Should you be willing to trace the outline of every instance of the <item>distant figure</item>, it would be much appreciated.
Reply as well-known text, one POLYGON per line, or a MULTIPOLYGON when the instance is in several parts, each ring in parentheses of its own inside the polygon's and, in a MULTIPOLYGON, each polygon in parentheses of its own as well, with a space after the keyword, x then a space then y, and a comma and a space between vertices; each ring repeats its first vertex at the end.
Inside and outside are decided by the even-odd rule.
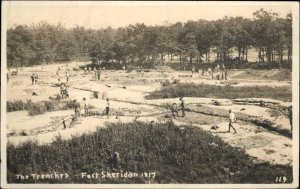
POLYGON ((66 123, 64 117, 62 122, 64 129, 66 129, 66 123))
POLYGON ((91 67, 88 67, 88 71, 90 74, 91 71, 91 67))
POLYGON ((192 70, 192 77, 195 72, 195 67, 193 65, 192 70))
POLYGON ((293 115, 292 106, 289 106, 288 109, 288 115, 290 123, 291 128, 291 132, 293 129, 293 121, 292 123, 293 115))
POLYGON ((107 120, 109 118, 109 114, 110 106, 109 98, 106 98, 106 102, 105 113, 107 116, 107 120))
POLYGON ((126 66, 125 65, 122 67, 124 71, 126 70, 126 66))
POLYGON ((101 72, 101 68, 100 67, 97 71, 97 78, 99 82, 100 80, 101 72))
POLYGON ((88 73, 87 72, 87 67, 84 67, 84 74, 88 73))
POLYGON ((140 68, 141 73, 141 77, 145 76, 144 75, 144 71, 142 65, 140 68))
POLYGON ((75 115, 77 118, 77 116, 81 117, 80 108, 80 104, 75 100, 73 100, 74 106, 75 115))
POLYGON ((236 122, 236 118, 234 113, 230 110, 229 111, 230 115, 229 116, 229 128, 228 132, 230 132, 230 128, 233 128, 234 132, 235 135, 237 133, 235 129, 232 124, 232 123, 236 122))
POLYGON ((176 115, 178 118, 178 111, 177 104, 175 103, 173 103, 171 109, 173 118, 176 118, 176 115))
POLYGON ((224 79, 227 80, 227 70, 225 70, 224 73, 224 79))
POLYGON ((67 87, 65 83, 62 83, 60 84, 61 98, 69 97, 68 91, 67 87))
POLYGON ((37 74, 35 74, 34 83, 37 84, 38 78, 39 78, 37 74))
POLYGON ((9 82, 10 77, 8 72, 7 74, 7 82, 9 82))
POLYGON ((84 96, 83 101, 84 105, 83 103, 84 109, 84 114, 86 117, 89 116, 89 106, 88 102, 84 96))
POLYGON ((58 68, 56 72, 56 75, 59 76, 60 67, 58 65, 58 68))
POLYGON ((180 104, 182 113, 182 117, 185 117, 185 103, 183 99, 183 97, 180 97, 179 101, 180 99, 181 103, 180 104))
POLYGON ((35 75, 34 72, 31 76, 32 86, 35 82, 35 75))
POLYGON ((66 82, 70 81, 69 80, 70 75, 68 74, 70 73, 66 72, 66 82))
POLYGON ((94 72, 95 81, 97 78, 97 70, 95 66, 93 70, 94 72))

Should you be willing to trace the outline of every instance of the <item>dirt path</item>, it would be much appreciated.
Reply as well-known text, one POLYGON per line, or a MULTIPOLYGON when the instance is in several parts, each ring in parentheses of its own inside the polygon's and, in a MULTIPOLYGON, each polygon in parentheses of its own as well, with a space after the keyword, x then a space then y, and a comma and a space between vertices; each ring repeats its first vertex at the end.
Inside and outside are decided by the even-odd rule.
MULTIPOLYGON (((284 165, 288 164, 292 165, 292 140, 286 137, 271 133, 267 130, 262 128, 258 128, 254 125, 242 123, 233 124, 237 131, 237 134, 233 134, 232 129, 230 134, 228 131, 228 122, 224 121, 216 124, 219 128, 216 130, 212 129, 212 124, 206 125, 197 124, 193 123, 192 125, 203 129, 207 131, 211 132, 212 135, 221 137, 224 141, 233 146, 239 147, 244 149, 249 155, 257 158, 257 161, 265 161, 269 162, 273 164, 280 164, 284 165)), ((185 122, 186 118, 185 120, 179 119, 174 121, 175 124, 179 126, 181 125, 192 124, 185 122)), ((196 122, 192 119, 197 119, 197 115, 187 117, 190 122, 196 122)))
MULTIPOLYGON (((259 80, 254 80, 236 79, 228 81, 219 81, 199 78, 197 74, 192 78, 179 76, 190 74, 190 72, 145 72, 143 78, 137 73, 127 73, 123 71, 111 71, 103 70, 100 81, 95 81, 92 74, 84 75, 82 71, 77 72, 72 70, 75 64, 69 64, 69 67, 61 65, 62 73, 68 69, 72 77, 69 82, 70 87, 69 91, 70 95, 70 99, 76 99, 81 102, 83 97, 89 98, 89 103, 94 107, 94 111, 102 112, 105 106, 105 101, 101 96, 108 96, 111 100, 111 117, 108 119, 97 116, 82 117, 81 120, 72 125, 68 121, 66 130, 61 123, 63 117, 67 117, 73 114, 72 110, 56 112, 51 112, 41 115, 31 117, 25 112, 15 112, 7 113, 8 126, 7 133, 9 142, 18 145, 29 140, 36 140, 41 144, 52 142, 58 135, 65 139, 69 139, 73 136, 80 135, 94 131, 98 128, 104 127, 106 123, 141 121, 149 123, 153 121, 157 123, 172 120, 178 125, 192 125, 208 131, 213 135, 218 136, 231 145, 244 148, 249 155, 256 157, 261 161, 266 161, 277 164, 291 164, 292 160, 292 142, 291 138, 286 137, 241 119, 236 124, 237 134, 227 132, 228 128, 227 117, 228 109, 232 109, 238 116, 251 117, 256 117, 269 120, 276 122, 278 129, 285 130, 289 130, 289 123, 287 118, 282 115, 275 118, 272 114, 269 107, 262 107, 252 104, 241 105, 236 103, 232 100, 224 99, 216 99, 223 105, 219 106, 212 105, 215 99, 209 98, 184 98, 187 104, 189 109, 185 118, 180 117, 175 120, 167 117, 171 112, 167 108, 174 102, 179 104, 179 99, 167 99, 145 100, 145 96, 161 87, 161 82, 178 79, 182 82, 202 83, 216 85, 226 85, 229 81, 235 86, 250 86, 254 85, 259 86, 291 86, 290 81, 283 81, 271 80, 263 74, 259 73, 261 76, 259 80), (92 90, 100 93, 100 99, 93 98, 92 90), (197 108, 191 109, 199 105, 208 108, 197 112, 197 108), (210 128, 215 124, 219 127, 216 131, 210 128), (25 130, 25 137, 19 134, 25 130), (212 111, 211 115, 204 111, 212 111)), ((51 85, 57 82, 58 78, 64 80, 63 74, 55 75, 57 69, 57 65, 45 66, 42 71, 40 67, 24 68, 19 75, 11 78, 7 88, 7 100, 23 100, 30 99, 35 102, 45 100, 49 100, 49 96, 55 96, 59 91, 59 87, 52 87, 51 85), (38 73, 40 77, 39 85, 31 85, 30 76, 33 72, 38 73), (36 92, 39 96, 32 96, 32 92, 36 92)), ((244 100, 255 101, 263 100, 264 102, 275 103, 285 107, 291 105, 291 103, 272 100, 270 99, 246 99, 244 100)), ((246 77, 244 71, 231 76, 236 78, 239 77, 246 77)))

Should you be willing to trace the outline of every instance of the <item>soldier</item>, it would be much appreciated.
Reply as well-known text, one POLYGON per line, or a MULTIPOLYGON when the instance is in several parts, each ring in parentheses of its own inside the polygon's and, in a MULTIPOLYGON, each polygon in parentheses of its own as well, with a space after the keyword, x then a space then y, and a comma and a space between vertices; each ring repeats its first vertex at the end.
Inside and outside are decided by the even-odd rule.
POLYGON ((97 71, 97 78, 99 82, 100 80, 101 72, 101 68, 99 66, 99 69, 97 71))
POLYGON ((195 67, 193 65, 192 70, 192 77, 195 72, 195 67))
POLYGON ((32 86, 35 82, 35 75, 34 72, 31 76, 32 86))
POLYGON ((80 108, 80 104, 75 100, 73 100, 74 106, 75 117, 79 116, 80 117, 81 117, 80 108))
POLYGON ((105 111, 106 109, 107 120, 109 117, 109 113, 110 107, 109 98, 106 98, 106 106, 105 111))
POLYGON ((180 97, 179 101, 180 99, 181 103, 180 104, 182 113, 182 117, 185 117, 185 103, 183 99, 183 97, 180 97))
POLYGON ((66 72, 66 82, 70 81, 69 80, 70 75, 68 74, 70 73, 66 72))
POLYGON ((88 102, 84 96, 83 100, 84 112, 85 117, 86 116, 89 116, 89 106, 88 102))
POLYGON ((292 121, 293 117, 292 106, 289 106, 288 111, 288 115, 290 123, 291 128, 291 132, 293 129, 293 125, 292 121))
POLYGON ((237 133, 235 129, 232 124, 232 123, 236 122, 236 116, 235 115, 231 110, 230 108, 229 112, 230 116, 229 114, 229 128, 228 132, 230 132, 230 128, 233 128, 234 132, 235 135, 237 133))

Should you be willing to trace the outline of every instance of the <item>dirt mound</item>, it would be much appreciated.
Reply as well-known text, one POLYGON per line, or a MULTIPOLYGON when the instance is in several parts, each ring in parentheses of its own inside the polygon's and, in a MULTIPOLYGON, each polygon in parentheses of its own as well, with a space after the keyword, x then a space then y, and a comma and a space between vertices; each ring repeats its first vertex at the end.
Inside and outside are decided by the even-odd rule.
POLYGON ((125 81, 121 82, 123 86, 124 85, 126 86, 131 85, 147 85, 152 84, 152 81, 147 79, 128 79, 125 81))
POLYGON ((165 71, 170 72, 175 70, 169 66, 156 66, 155 65, 154 70, 165 71))
POLYGON ((247 70, 243 71, 239 71, 238 70, 239 74, 235 73, 236 74, 229 76, 233 79, 241 79, 260 80, 272 80, 287 81, 291 81, 292 77, 291 72, 290 70, 247 70))

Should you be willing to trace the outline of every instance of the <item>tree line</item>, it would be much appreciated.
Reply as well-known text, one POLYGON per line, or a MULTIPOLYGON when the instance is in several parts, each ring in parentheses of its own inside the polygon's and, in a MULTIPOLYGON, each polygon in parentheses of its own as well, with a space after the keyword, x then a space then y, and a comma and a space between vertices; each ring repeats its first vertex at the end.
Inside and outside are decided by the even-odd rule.
POLYGON ((87 29, 83 27, 77 26, 73 28, 65 28, 62 24, 52 25, 44 21, 32 26, 20 25, 14 27, 7 30, 7 62, 9 67, 24 66, 36 64, 47 64, 52 62, 77 60, 83 57, 86 57, 96 63, 111 62, 134 66, 139 65, 145 65, 152 66, 158 64, 166 64, 165 57, 172 61, 176 57, 180 64, 191 63, 189 64, 213 61, 226 64, 230 61, 240 65, 248 61, 248 50, 254 47, 257 51, 258 63, 275 63, 281 66, 284 62, 291 63, 292 53, 292 15, 288 14, 285 18, 281 18, 277 13, 260 9, 253 13, 253 18, 250 19, 241 17, 226 17, 212 21, 203 20, 193 21, 188 21, 184 23, 179 22, 172 24, 167 23, 159 26, 147 26, 142 23, 114 29, 110 27, 99 29, 87 29), (212 61, 209 54, 213 52, 217 57, 212 61), (233 57, 232 52, 237 52, 237 56, 233 57), (286 61, 282 60, 284 56, 288 57, 286 61))

